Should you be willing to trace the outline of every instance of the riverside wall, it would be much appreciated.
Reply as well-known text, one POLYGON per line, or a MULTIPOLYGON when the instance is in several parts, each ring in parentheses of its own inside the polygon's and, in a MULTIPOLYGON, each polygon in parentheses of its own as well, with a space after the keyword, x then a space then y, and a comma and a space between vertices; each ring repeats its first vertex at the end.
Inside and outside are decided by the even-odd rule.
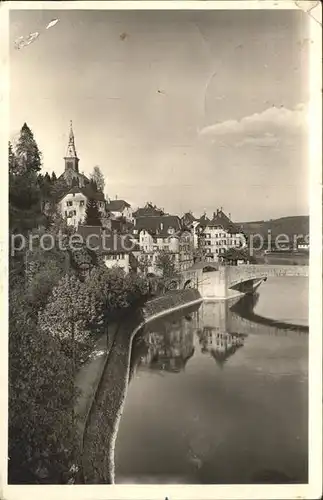
POLYGON ((104 364, 102 372, 92 399, 84 429, 81 454, 82 482, 88 484, 114 484, 114 450, 119 424, 123 409, 129 382, 132 342, 137 333, 149 322, 173 312, 202 302, 202 297, 197 289, 186 289, 167 293, 163 296, 153 299, 145 304, 143 308, 126 312, 123 318, 119 321, 112 346, 104 364))

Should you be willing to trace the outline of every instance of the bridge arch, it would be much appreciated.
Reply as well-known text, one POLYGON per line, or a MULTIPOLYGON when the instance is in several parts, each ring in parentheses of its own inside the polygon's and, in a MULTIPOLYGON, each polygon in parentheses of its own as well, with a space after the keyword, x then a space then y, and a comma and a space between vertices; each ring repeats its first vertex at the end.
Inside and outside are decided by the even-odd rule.
POLYGON ((194 284, 192 279, 187 279, 189 280, 185 281, 183 288, 184 289, 190 288, 194 288, 194 284))

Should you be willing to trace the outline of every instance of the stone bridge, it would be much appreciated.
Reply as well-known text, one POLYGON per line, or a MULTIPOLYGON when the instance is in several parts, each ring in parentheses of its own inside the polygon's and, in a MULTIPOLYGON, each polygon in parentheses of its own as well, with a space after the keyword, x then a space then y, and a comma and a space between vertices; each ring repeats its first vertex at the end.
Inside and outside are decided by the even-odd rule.
POLYGON ((285 265, 242 265, 238 266, 226 266, 227 282, 227 286, 231 288, 243 282, 262 279, 270 277, 302 276, 309 277, 309 266, 285 265))
POLYGON ((180 288, 184 288, 191 286, 198 288, 202 296, 206 300, 228 299, 245 294, 253 293, 260 284, 269 277, 289 277, 294 276, 305 277, 309 277, 309 266, 285 265, 250 265, 248 264, 236 266, 220 266, 216 263, 208 263, 204 262, 195 265, 182 273, 181 278, 180 288))

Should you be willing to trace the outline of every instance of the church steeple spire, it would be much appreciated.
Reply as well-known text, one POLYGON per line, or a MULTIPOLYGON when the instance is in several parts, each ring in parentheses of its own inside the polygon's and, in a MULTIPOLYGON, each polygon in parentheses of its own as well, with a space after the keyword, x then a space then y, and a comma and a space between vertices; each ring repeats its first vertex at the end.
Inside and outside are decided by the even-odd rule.
POLYGON ((69 138, 66 155, 64 159, 65 161, 65 171, 70 170, 68 171, 73 170, 78 173, 78 167, 79 159, 77 156, 75 145, 74 133, 73 130, 72 121, 71 119, 70 124, 69 138))
POLYGON ((77 158, 77 155, 75 147, 75 142, 74 135, 73 131, 72 120, 70 120, 70 125, 69 140, 67 150, 66 157, 73 158, 77 158))

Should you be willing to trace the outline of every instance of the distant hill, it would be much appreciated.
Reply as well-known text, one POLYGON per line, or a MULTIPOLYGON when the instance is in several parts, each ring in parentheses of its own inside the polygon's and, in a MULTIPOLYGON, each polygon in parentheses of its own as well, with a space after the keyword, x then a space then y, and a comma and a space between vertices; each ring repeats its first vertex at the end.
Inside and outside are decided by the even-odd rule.
POLYGON ((258 221, 254 221, 237 223, 236 224, 240 226, 243 231, 247 236, 251 234, 259 234, 266 239, 269 229, 273 237, 275 237, 280 234, 285 234, 290 237, 294 235, 300 234, 305 235, 309 234, 309 216, 290 216, 276 219, 258 221))

